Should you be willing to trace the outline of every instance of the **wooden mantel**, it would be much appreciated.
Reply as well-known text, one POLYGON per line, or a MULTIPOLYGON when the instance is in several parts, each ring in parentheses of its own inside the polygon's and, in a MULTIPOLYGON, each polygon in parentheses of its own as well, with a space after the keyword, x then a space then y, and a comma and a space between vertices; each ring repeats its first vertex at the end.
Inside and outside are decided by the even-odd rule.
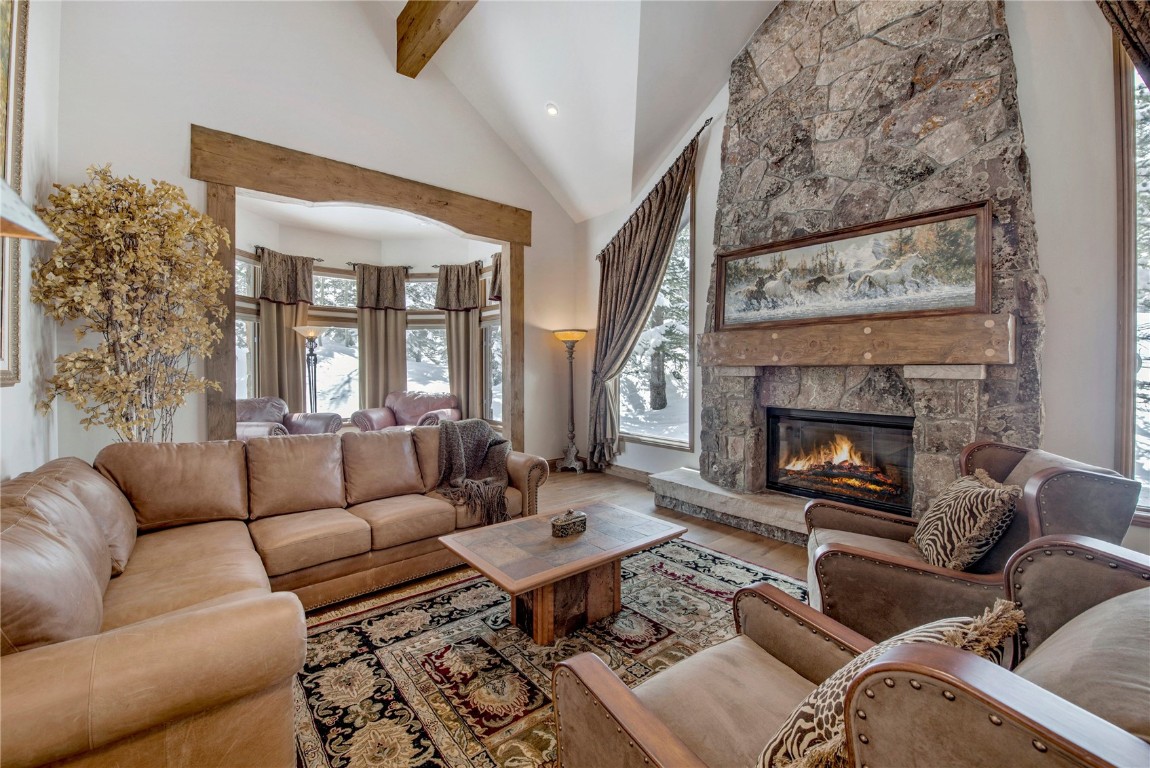
POLYGON ((808 366, 984 364, 1014 364, 1016 355, 1015 318, 1010 314, 967 314, 916 318, 875 319, 772 328, 732 330, 702 334, 699 347, 701 364, 713 366, 808 366))

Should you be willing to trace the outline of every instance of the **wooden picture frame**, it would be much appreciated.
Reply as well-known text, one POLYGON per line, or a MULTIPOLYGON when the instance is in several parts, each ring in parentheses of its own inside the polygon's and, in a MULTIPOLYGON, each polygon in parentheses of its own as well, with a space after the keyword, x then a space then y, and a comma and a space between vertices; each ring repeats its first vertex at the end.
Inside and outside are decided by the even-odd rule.
MULTIPOLYGON (((23 112, 28 10, 28 0, 4 0, 0 5, 0 98, 4 111, 0 118, 0 164, 4 180, 17 195, 21 194, 23 131, 23 112)), ((0 382, 0 386, 12 386, 20 381, 20 241, 14 238, 0 238, 0 382)))
POLYGON ((885 319, 990 312, 991 206, 989 200, 730 252, 717 255, 716 330, 799 325, 877 318, 885 319))

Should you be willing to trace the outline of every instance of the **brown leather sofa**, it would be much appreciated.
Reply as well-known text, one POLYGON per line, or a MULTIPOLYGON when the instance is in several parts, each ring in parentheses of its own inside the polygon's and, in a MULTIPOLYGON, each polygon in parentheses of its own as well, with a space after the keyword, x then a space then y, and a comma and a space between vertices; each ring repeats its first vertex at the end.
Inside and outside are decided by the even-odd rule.
POLYGON ((290 413, 286 401, 277 397, 261 397, 236 400, 237 422, 237 439, 244 440, 256 437, 281 436, 300 434, 322 434, 338 432, 342 425, 342 419, 338 413, 290 413))
MULTIPOLYGON (((1009 595, 1028 616, 1019 643, 1025 655, 1011 670, 959 649, 915 642, 890 649, 860 671, 848 686, 845 703, 847 766, 881 768, 948 767, 1150 766, 1150 680, 1146 674, 1146 638, 1150 628, 1150 557, 1097 540, 1073 536, 1046 536, 1028 544, 1012 558, 1003 575, 1009 595)), ((765 583, 741 589, 733 600, 738 635, 687 658, 630 690, 595 653, 583 653, 555 666, 553 681, 561 768, 691 768, 757 765, 759 753, 794 709, 821 682, 874 643, 854 631, 765 583)))
MULTIPOLYGON (((120 443, 103 448, 92 466, 75 458, 59 459, 0 486, 0 764, 5 768, 51 764, 94 766, 174 764, 204 766, 291 766, 295 763, 291 684, 305 657, 303 609, 328 604, 460 564, 436 537, 480 522, 433 492, 438 470, 438 428, 177 444, 120 443)), ((546 461, 514 451, 508 461, 507 511, 513 516, 536 513, 538 488, 547 477, 546 461)))
POLYGON ((449 393, 433 393, 417 391, 396 391, 388 394, 382 407, 365 409, 354 412, 351 418, 352 424, 365 432, 395 427, 418 426, 433 426, 444 420, 459 421, 462 417, 458 397, 449 393))

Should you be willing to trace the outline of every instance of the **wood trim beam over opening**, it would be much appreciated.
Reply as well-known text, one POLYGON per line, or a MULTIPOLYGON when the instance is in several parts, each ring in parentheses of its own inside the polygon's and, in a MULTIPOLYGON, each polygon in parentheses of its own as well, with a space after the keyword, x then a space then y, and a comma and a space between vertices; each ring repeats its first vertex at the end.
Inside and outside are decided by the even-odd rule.
POLYGON ((396 68, 398 73, 414 79, 418 75, 473 7, 478 0, 408 0, 396 21, 397 44, 396 68))

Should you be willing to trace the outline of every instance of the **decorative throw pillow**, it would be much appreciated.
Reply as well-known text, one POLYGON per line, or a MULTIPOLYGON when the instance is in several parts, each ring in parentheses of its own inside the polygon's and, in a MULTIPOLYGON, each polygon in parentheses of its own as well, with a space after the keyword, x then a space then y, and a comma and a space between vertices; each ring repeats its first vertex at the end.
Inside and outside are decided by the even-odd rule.
POLYGON ((873 646, 831 675, 796 708, 760 754, 759 768, 836 768, 847 766, 844 714, 846 691, 850 682, 866 666, 893 647, 916 642, 951 646, 973 652, 984 658, 999 661, 1001 645, 1024 623, 1024 614, 1010 601, 999 599, 979 617, 964 617, 943 619, 917 627, 873 646))
POLYGON ((981 468, 972 475, 958 478, 942 492, 922 517, 910 542, 932 566, 963 570, 976 562, 987 553, 1004 533, 1012 521, 1016 502, 1022 493, 1021 487, 997 483, 981 468))

